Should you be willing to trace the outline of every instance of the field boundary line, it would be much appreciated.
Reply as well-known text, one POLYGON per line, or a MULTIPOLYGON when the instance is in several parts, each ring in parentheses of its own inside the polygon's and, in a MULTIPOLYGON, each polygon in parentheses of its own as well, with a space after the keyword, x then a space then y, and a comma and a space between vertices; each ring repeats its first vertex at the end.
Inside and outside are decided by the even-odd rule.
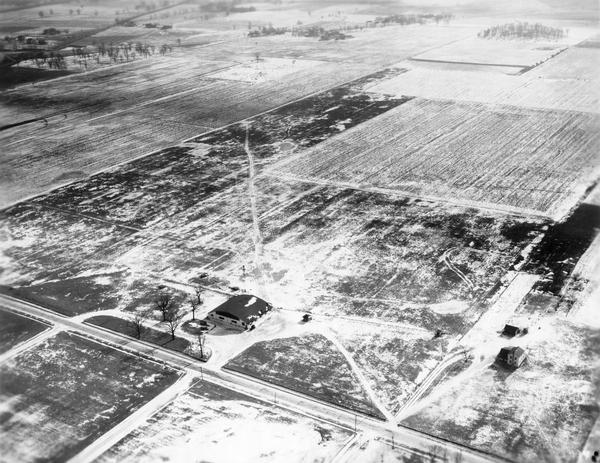
POLYGON ((442 60, 421 58, 416 57, 412 57, 407 59, 411 61, 422 62, 427 62, 445 64, 452 64, 469 65, 480 66, 499 67, 522 68, 526 68, 530 66, 522 64, 508 64, 492 63, 470 62, 442 60))
POLYGON ((550 215, 540 211, 512 206, 505 206, 497 204, 492 204, 479 201, 457 199, 432 195, 419 194, 405 190, 377 187, 362 186, 355 184, 293 175, 280 173, 275 169, 271 169, 262 175, 294 181, 317 184, 334 187, 341 189, 348 189, 373 193, 383 194, 389 196, 393 196, 417 199, 440 203, 455 205, 463 207, 471 207, 497 213, 529 217, 536 217, 550 219, 554 218, 550 215))

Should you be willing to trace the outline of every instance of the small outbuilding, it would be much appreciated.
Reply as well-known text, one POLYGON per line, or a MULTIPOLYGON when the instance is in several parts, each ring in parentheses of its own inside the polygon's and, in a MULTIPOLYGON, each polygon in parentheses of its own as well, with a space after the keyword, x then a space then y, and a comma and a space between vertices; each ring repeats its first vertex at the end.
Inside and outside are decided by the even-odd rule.
POLYGON ((503 327, 502 335, 509 337, 513 337, 518 335, 521 333, 521 329, 518 327, 513 325, 507 324, 503 327))
POLYGON ((510 366, 514 368, 520 367, 527 358, 525 351, 519 347, 506 347, 501 349, 499 354, 497 358, 501 361, 510 366))
POLYGON ((224 326, 241 330, 246 330, 253 329, 258 320, 272 309, 271 305, 265 301, 255 296, 249 295, 235 295, 211 311, 207 317, 210 321, 218 325, 224 326))

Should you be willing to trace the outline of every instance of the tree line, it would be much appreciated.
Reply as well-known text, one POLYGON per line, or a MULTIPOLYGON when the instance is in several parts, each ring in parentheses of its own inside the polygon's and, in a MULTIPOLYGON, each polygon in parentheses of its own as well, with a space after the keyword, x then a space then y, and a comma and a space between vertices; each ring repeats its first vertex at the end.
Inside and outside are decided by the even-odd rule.
MULTIPOLYGON (((172 341, 176 339, 176 332, 182 324, 187 313, 178 305, 176 300, 170 292, 162 291, 153 299, 152 307, 146 310, 136 311, 130 316, 129 321, 133 329, 133 333, 137 339, 142 339, 144 332, 148 329, 147 324, 155 320, 154 315, 157 311, 160 318, 160 322, 165 325, 171 337, 172 341)), ((201 289, 196 287, 194 294, 190 295, 187 301, 190 307, 191 321, 196 320, 196 311, 200 309, 204 302, 201 289)), ((206 359, 206 353, 204 349, 204 336, 201 331, 198 339, 199 355, 200 359, 206 359)))
POLYGON ((537 39, 541 39, 558 40, 563 38, 567 35, 568 30, 543 25, 539 23, 532 24, 527 22, 515 22, 491 27, 479 32, 478 37, 488 39, 509 39, 514 38, 537 39))

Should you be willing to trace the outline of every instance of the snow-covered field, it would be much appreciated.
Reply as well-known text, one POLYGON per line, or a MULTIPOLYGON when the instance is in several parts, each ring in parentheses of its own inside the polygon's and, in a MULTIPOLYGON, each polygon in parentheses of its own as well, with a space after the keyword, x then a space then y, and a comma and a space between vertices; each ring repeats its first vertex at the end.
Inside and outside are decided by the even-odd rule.
POLYGON ((127 436, 95 460, 102 463, 139 461, 156 462, 204 461, 219 463, 272 462, 308 463, 318 461, 331 461, 353 435, 351 431, 258 401, 207 382, 198 381, 193 387, 148 419, 143 422, 127 436))

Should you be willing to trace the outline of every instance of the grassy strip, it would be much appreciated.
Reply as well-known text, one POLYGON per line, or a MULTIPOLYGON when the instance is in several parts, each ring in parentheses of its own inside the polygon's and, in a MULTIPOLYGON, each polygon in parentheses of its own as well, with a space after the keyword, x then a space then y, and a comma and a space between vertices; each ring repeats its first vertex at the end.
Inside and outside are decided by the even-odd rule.
MULTIPOLYGON (((151 328, 145 327, 142 332, 140 340, 152 344, 171 350, 189 355, 186 351, 191 344, 188 340, 181 338, 172 339, 170 334, 151 328)), ((137 339, 137 333, 134 324, 127 320, 108 315, 98 315, 86 319, 84 323, 92 324, 119 333, 124 334, 133 338, 137 339)))

